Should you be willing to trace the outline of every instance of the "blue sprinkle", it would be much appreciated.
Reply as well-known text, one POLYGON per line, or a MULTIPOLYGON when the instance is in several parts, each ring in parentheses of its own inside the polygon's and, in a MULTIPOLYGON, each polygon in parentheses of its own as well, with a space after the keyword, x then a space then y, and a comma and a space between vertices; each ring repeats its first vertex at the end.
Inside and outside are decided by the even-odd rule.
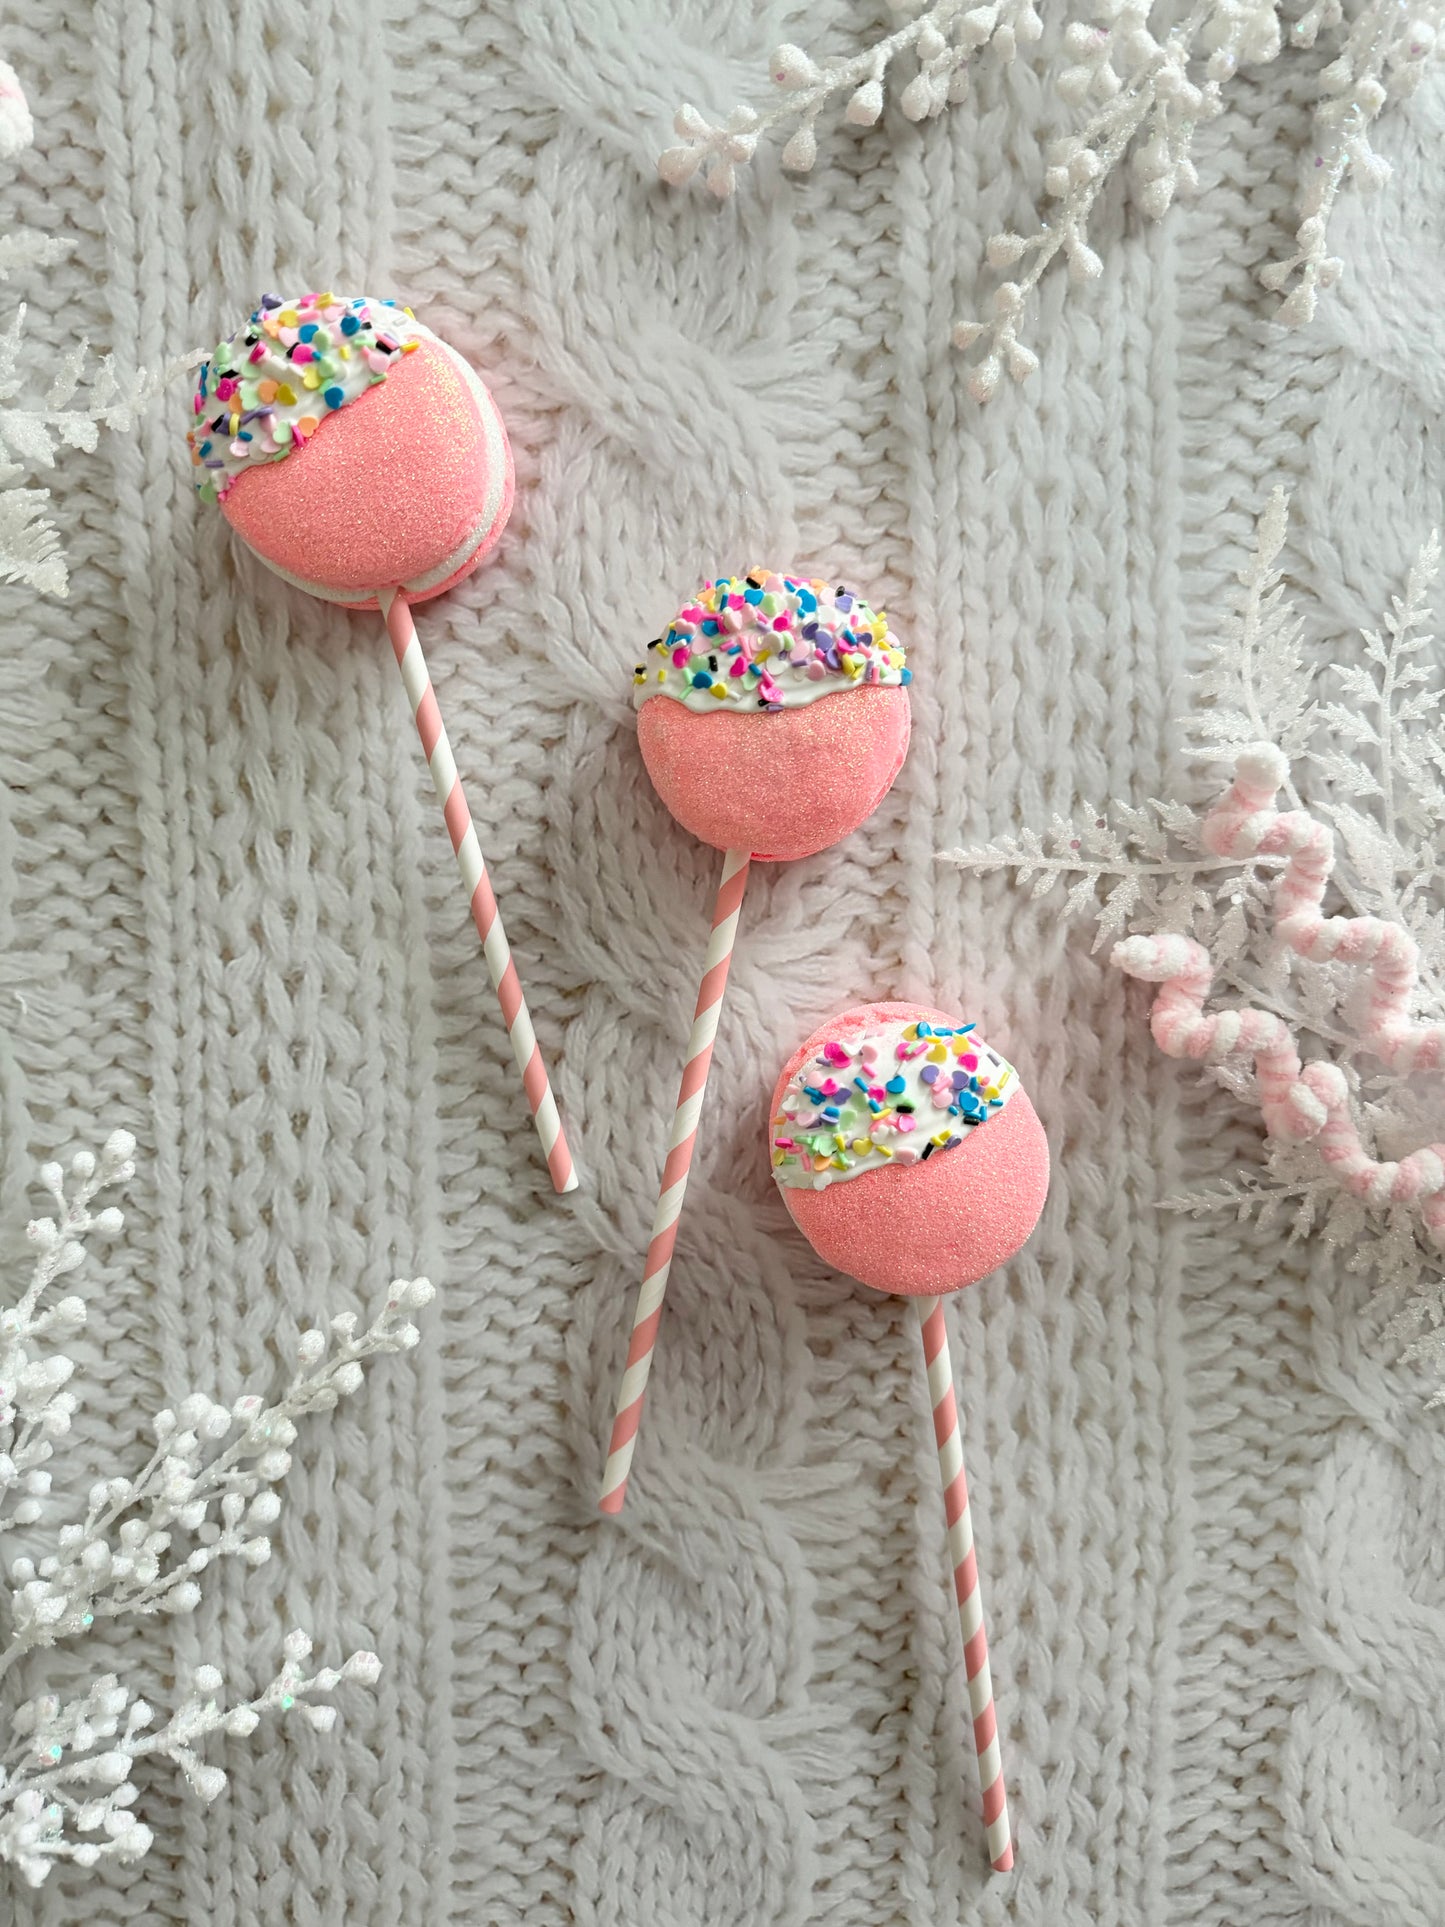
POLYGON ((903 1093, 906 1088, 906 1080, 900 1075, 889 1080, 885 1087, 888 1092, 895 1095, 903 1093))
POLYGON ((930 1025, 923 1021, 919 1021, 917 1025, 917 1030, 919 1038, 925 1038, 932 1037, 934 1033, 930 1025))
POLYGON ((718 634, 720 625, 716 619, 711 617, 706 617, 702 622, 701 627, 703 634, 714 635, 718 634))
POLYGON ((337 409, 342 405, 345 399, 344 389, 338 385, 334 385, 324 390, 324 400, 330 408, 337 409))
POLYGON ((900 673, 900 686, 909 684, 913 679, 912 672, 905 666, 900 673))
POLYGON ((348 336, 356 335, 361 324, 354 314, 348 314, 343 316, 340 323, 341 331, 348 336))
POLYGON ((825 1105, 823 1108, 823 1116, 836 1121, 840 1115, 840 1111, 838 1107, 833 1105, 825 1105))
POLYGON ((820 1090, 810 1087, 804 1086, 804 1094, 815 1104, 822 1104, 822 1094, 820 1090))
POLYGON ((749 588, 744 590, 744 598, 747 603, 755 606, 761 603, 763 596, 762 589, 749 588))
POLYGON ((303 342, 309 344, 315 337, 318 331, 316 323, 308 323, 299 328, 299 339, 303 342))
POLYGON ((691 686, 700 689, 710 687, 712 679, 708 671, 704 670, 695 673, 691 678, 691 686))

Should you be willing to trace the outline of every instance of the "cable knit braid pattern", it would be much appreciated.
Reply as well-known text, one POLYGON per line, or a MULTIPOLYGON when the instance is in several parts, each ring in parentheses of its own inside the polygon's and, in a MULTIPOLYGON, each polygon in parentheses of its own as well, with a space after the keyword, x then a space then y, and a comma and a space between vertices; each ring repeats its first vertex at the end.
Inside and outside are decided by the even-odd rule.
POLYGON ((291 1725, 226 1748, 227 1793, 209 1809, 167 1777, 141 1787, 155 1851, 135 1868, 0 1892, 16 1927, 803 1927, 1439 1927, 1439 1422, 1355 1340, 1364 1288, 1270 1232, 1156 1209, 1253 1155, 1259 1123, 1180 1078, 1086 946, 1007 885, 938 865, 933 853, 1108 797, 1196 795, 1175 722, 1272 486, 1292 488, 1290 569, 1338 632, 1373 618, 1445 492, 1445 308, 1438 194, 1445 102, 1428 84, 1378 128, 1398 175, 1380 202, 1340 204, 1331 242, 1350 262, 1309 332, 1279 331, 1256 271, 1288 245, 1314 87, 1307 56, 1251 74, 1195 143, 1204 193, 1151 223, 1111 184, 1092 222, 1108 274, 1083 290, 1045 282, 1031 324, 1043 367, 980 410, 967 398, 950 326, 987 296, 985 240, 1040 207, 1064 23, 937 120, 839 129, 801 181, 763 155, 727 206, 659 184, 654 155, 679 97, 716 111, 755 92, 774 41, 845 47, 878 25, 872 0, 783 9, 700 0, 30 0, 4 30, 39 133, 0 187, 5 217, 74 237, 70 258, 20 286, 38 368, 78 334, 147 366, 220 337, 266 288, 342 287, 400 297, 486 375, 517 455, 517 508, 494 557, 415 619, 582 1183, 559 1201, 548 1180, 380 618, 324 605, 270 577, 194 500, 173 397, 46 479, 72 568, 67 602, 9 590, 0 671, 0 1205, 23 1225, 32 1166, 122 1124, 140 1140, 124 1250, 105 1263, 84 1407, 97 1460, 132 1457, 137 1416, 191 1385, 235 1397, 324 1309, 370 1304, 393 1275, 438 1282, 426 1345, 298 1442, 272 1563, 218 1585, 199 1614, 128 1638, 125 1667, 163 1688, 207 1657, 241 1687, 299 1622, 325 1652, 375 1648, 384 1671, 327 1738, 291 1725), (630 696, 637 652, 706 573, 743 562, 827 575, 886 607, 915 671, 911 754, 875 817, 831 851, 751 874, 624 1512, 594 1509, 721 864, 666 816, 643 772, 630 696), (1056 1182, 1039 1231, 1006 1271, 947 1304, 1018 1867, 988 1873, 927 1392, 913 1311, 831 1274, 792 1230, 764 1161, 765 1106, 778 1063, 833 1010, 883 996, 961 1009, 1018 1068, 1049 1132, 1056 1182))

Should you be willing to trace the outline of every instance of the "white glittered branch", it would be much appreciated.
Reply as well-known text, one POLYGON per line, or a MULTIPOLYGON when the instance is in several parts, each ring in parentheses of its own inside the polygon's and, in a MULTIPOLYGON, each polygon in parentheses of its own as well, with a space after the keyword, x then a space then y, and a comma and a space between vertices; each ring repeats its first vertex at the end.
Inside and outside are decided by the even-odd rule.
MULTIPOLYGON (((150 1420, 155 1447, 139 1474, 94 1482, 83 1517, 59 1528, 50 1550, 13 1557, 0 1601, 0 1680, 24 1658, 126 1615, 188 1614, 200 1603, 202 1575, 228 1555, 255 1566, 267 1559, 299 1418, 328 1410, 360 1388, 367 1360, 415 1346, 420 1336, 409 1315, 431 1301, 434 1288, 423 1278, 394 1283, 377 1318, 362 1332, 350 1313, 299 1337, 294 1374, 284 1393, 270 1405, 251 1395, 227 1406, 197 1392, 150 1420)), ((258 1696, 227 1707, 219 1702, 222 1674, 211 1664, 197 1668, 189 1696, 163 1721, 110 1672, 69 1700, 44 1691, 14 1708, 0 1751, 0 1858, 37 1886, 62 1859, 89 1868, 103 1858, 136 1859, 152 1846, 151 1831, 135 1818, 134 1763, 150 1755, 173 1761, 202 1799, 214 1799, 226 1784, 224 1769, 201 1758, 200 1745, 213 1733, 245 1738, 267 1713, 300 1707, 313 1727, 330 1730, 335 1707, 312 1702, 342 1682, 374 1683, 381 1664, 372 1652, 355 1652, 340 1668, 302 1669, 312 1642, 299 1630, 287 1636, 281 1670, 258 1696)), ((74 1361, 52 1348, 86 1325, 86 1306, 78 1296, 53 1299, 53 1287, 84 1264, 89 1239, 122 1230, 119 1209, 94 1209, 99 1193, 133 1175, 134 1138, 117 1131, 97 1157, 86 1151, 40 1172, 56 1210, 28 1227, 36 1257, 27 1289, 0 1317, 0 1528, 41 1526, 50 1485, 49 1462, 77 1410, 74 1361)))
POLYGON ((264 1563, 272 1552, 268 1529, 280 1514, 280 1500, 273 1488, 287 1475, 299 1418, 329 1409, 361 1387, 367 1359, 413 1347, 420 1336, 407 1315, 431 1301, 434 1287, 425 1278, 395 1283, 376 1321, 358 1336, 352 1313, 332 1319, 330 1333, 308 1330, 298 1343, 298 1370, 286 1392, 274 1405, 250 1395, 227 1407, 198 1392, 152 1419, 155 1449, 138 1477, 105 1479, 92 1486, 84 1519, 60 1528, 54 1553, 40 1559, 17 1558, 11 1564, 11 1631, 0 1658, 0 1680, 24 1653, 88 1631, 95 1621, 140 1612, 190 1613, 200 1601, 199 1575, 221 1558, 237 1556, 252 1566, 264 1563), (170 1556, 177 1533, 198 1541, 185 1556, 170 1556))
POLYGON ((1031 235, 1003 231, 989 238, 986 257, 994 269, 1023 268, 994 291, 992 321, 962 320, 953 329, 957 347, 982 351, 968 378, 969 393, 979 402, 992 398, 1004 369, 1019 382, 1037 367, 1037 357, 1018 338, 1024 305, 1049 267, 1062 253, 1075 283, 1099 278, 1103 263, 1088 242, 1088 224, 1102 188, 1138 140, 1132 161, 1140 205, 1149 218, 1162 218, 1179 191, 1198 184, 1191 153, 1196 126, 1220 113, 1222 88, 1241 65, 1271 61, 1280 49, 1279 23, 1271 0, 1198 0, 1162 38, 1150 31, 1150 6, 1107 0, 1096 8, 1098 24, 1072 23, 1064 38, 1071 64, 1058 76, 1057 89, 1068 105, 1096 104, 1081 130, 1055 141, 1048 150, 1045 192, 1058 204, 1050 219, 1031 235))
MULTIPOLYGON (((1089 224, 1101 191, 1127 163, 1139 206, 1148 218, 1161 219, 1179 193, 1198 186, 1192 151, 1197 128, 1222 112, 1224 90, 1242 67, 1272 63, 1285 47, 1309 49, 1323 32, 1336 37, 1338 50, 1321 75, 1294 254, 1262 270, 1264 285, 1283 295, 1277 318, 1294 326, 1312 317, 1318 292, 1338 280, 1343 263, 1328 251, 1328 224, 1344 183, 1374 188, 1389 178, 1389 166, 1371 147, 1368 130, 1389 99, 1406 97, 1418 84, 1445 28, 1445 0, 1368 0, 1348 24, 1337 0, 1315 0, 1283 30, 1281 0, 1196 0, 1166 27, 1153 0, 1093 0, 1088 19, 1068 23, 1056 90, 1067 106, 1085 111, 1083 126, 1049 144, 1044 188, 1054 208, 1032 233, 998 232, 987 242, 988 265, 1007 276, 993 292, 991 319, 963 318, 953 329, 956 346, 975 353, 967 384, 976 401, 992 397, 1004 372, 1021 382, 1039 365, 1036 354, 1019 336, 1024 309, 1044 274, 1062 255, 1074 282, 1096 280, 1104 265, 1089 241, 1089 224)), ((661 177, 679 187, 699 174, 717 197, 727 198, 764 135, 791 125, 782 165, 805 173, 816 161, 818 117, 840 101, 846 121, 871 127, 883 113, 886 83, 904 56, 916 57, 917 69, 898 97, 904 115, 919 121, 968 96, 970 64, 986 50, 1003 62, 1041 35, 1042 21, 1031 0, 1002 0, 983 6, 941 0, 852 57, 822 65, 792 43, 775 50, 769 75, 786 98, 764 112, 740 103, 718 124, 691 105, 680 107, 673 123, 681 141, 659 156, 661 177)))
MULTIPOLYGON (((1322 1161, 1345 1190, 1369 1205, 1416 1204, 1430 1239, 1445 1249, 1445 1143, 1427 1146, 1398 1161, 1376 1161, 1364 1146, 1351 1108, 1347 1078, 1339 1066, 1320 1059, 1304 1065, 1292 1026, 1274 1012, 1252 1007, 1205 1012, 1215 973, 1208 949, 1189 936, 1133 935, 1114 947, 1113 963, 1130 975, 1159 984, 1150 1020, 1154 1040, 1171 1056, 1218 1064, 1238 1056, 1254 1061, 1264 1125, 1272 1138, 1317 1142, 1322 1161)), ((1397 1072, 1440 1069, 1445 1063, 1445 1023, 1417 1024, 1410 1014, 1419 958, 1415 940, 1402 926, 1376 917, 1326 917, 1321 909, 1334 860, 1333 833, 1303 810, 1278 812, 1275 799, 1288 778, 1288 760, 1273 745, 1261 744, 1239 755, 1232 787, 1203 819, 1203 847, 1242 862, 1263 855, 1285 856, 1286 864, 1274 886, 1275 935, 1292 953, 1311 962, 1348 964, 1369 972, 1368 994, 1360 1022, 1360 1045, 1397 1072)))
POLYGON ((785 43, 772 54, 769 77, 787 98, 761 113, 744 103, 734 107, 720 126, 689 104, 679 108, 673 123, 682 143, 665 150, 657 163, 663 180, 681 187, 700 172, 709 190, 720 199, 734 192, 737 168, 751 159, 761 137, 785 125, 797 123, 781 154, 782 166, 797 173, 811 170, 817 155, 816 123, 824 110, 846 95, 844 119, 855 126, 873 126, 884 112, 886 80, 893 65, 906 53, 916 56, 916 70, 901 92, 899 106, 915 122, 939 114, 946 105, 967 97, 969 63, 987 47, 1003 60, 1011 60, 1019 44, 1039 40, 1043 24, 1032 0, 993 0, 992 4, 968 5, 965 0, 938 0, 913 19, 850 59, 819 66, 802 48, 785 43))
POLYGON ((0 1799, 8 1808, 8 1818, 0 1808, 0 1858, 10 1861, 32 1886, 39 1886, 60 1859, 88 1869, 104 1858, 134 1861, 150 1849, 154 1836, 131 1812, 138 1796, 131 1777, 136 1762, 149 1756, 167 1759, 180 1769, 193 1791, 207 1803, 217 1798, 228 1783, 224 1769, 201 1758, 199 1747, 214 1733, 245 1739, 265 1716, 301 1707, 313 1728, 331 1732, 337 1717, 335 1706, 314 1701, 343 1682, 372 1686, 381 1672, 375 1653, 356 1651, 338 1668, 323 1668, 308 1676, 301 1665, 313 1650, 310 1638, 298 1628, 285 1637, 283 1666, 260 1695, 225 1707, 216 1699, 224 1683, 219 1669, 205 1664, 195 1670, 189 1695, 160 1727, 152 1708, 109 1674, 99 1677, 84 1695, 63 1703, 51 1694, 26 1703, 14 1715, 0 1771, 0 1799))
MULTIPOLYGON (((1366 192, 1381 189, 1391 178, 1390 164, 1372 148, 1368 131, 1390 98, 1405 98, 1416 89, 1440 36, 1445 9, 1428 3, 1406 11, 1397 0, 1370 0, 1352 23, 1341 51, 1321 76, 1322 97, 1315 111, 1313 151, 1306 163, 1295 254, 1265 267, 1259 276, 1265 288, 1285 294, 1275 317, 1287 326, 1300 326, 1314 318, 1318 291, 1332 287, 1343 272, 1343 261, 1328 251, 1328 228, 1337 198, 1347 179, 1366 192)), ((1340 22, 1339 5, 1316 4, 1290 26, 1289 40, 1300 47, 1312 46, 1321 27, 1340 22)))

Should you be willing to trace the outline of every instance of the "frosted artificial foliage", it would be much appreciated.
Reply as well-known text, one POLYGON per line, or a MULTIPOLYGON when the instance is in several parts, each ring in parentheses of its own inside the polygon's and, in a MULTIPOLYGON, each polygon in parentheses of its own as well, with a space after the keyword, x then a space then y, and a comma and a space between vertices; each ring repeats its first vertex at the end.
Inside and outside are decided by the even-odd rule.
MULTIPOLYGON (((961 319, 954 328, 955 346, 976 353, 968 379, 969 393, 980 403, 994 395, 1004 370, 1021 382, 1039 366, 1036 353, 1019 337, 1023 311, 1044 273, 1062 255, 1076 284, 1099 278, 1104 265, 1089 241, 1089 221, 1104 186, 1126 164, 1144 214, 1160 219, 1178 194, 1199 185, 1192 153, 1197 128, 1223 111, 1225 90, 1241 68, 1266 65, 1288 48, 1310 50, 1324 37, 1333 54, 1320 79, 1293 254, 1262 269, 1264 286, 1282 295, 1276 318, 1290 326, 1312 318, 1319 292, 1337 281, 1344 265, 1328 248, 1329 217, 1346 180, 1371 189, 1389 180, 1390 166, 1372 147, 1368 131, 1388 100, 1411 93, 1441 42, 1445 0, 1370 0, 1347 22, 1339 0, 1315 0, 1291 19, 1280 0, 1196 0, 1182 12, 1157 0, 1096 0, 1064 31, 1065 60, 1054 86, 1066 109, 1086 115, 1079 127, 1048 144, 1044 187, 1051 209, 1032 233, 998 232, 987 243, 988 266, 1010 275, 993 290, 991 319, 961 319)), ((853 57, 823 64, 791 42, 774 51, 769 76, 786 97, 764 113, 742 103, 716 124, 689 103, 679 107, 673 125, 681 140, 658 158, 662 178, 679 187, 700 173, 713 194, 725 199, 762 136, 796 122, 781 156, 784 167, 805 173, 817 159, 816 123, 823 110, 846 96, 845 120, 871 126, 883 114, 886 84, 905 55, 915 69, 898 96, 903 113, 918 121, 968 97, 970 64, 985 54, 1002 63, 1042 35, 1041 18, 1031 0, 999 0, 983 6, 940 0, 853 57)))
MULTIPOLYGON (((99 1154, 77 1153, 68 1170, 46 1164, 40 1174, 56 1210, 27 1227, 36 1258, 29 1285, 17 1303, 0 1313, 0 1555, 20 1538, 29 1549, 9 1555, 0 1596, 0 1690, 20 1661, 62 1641, 82 1640, 97 1623, 138 1615, 187 1614, 199 1605, 205 1575, 227 1557, 255 1567, 267 1561, 299 1418, 332 1409, 360 1387, 368 1359, 414 1347, 420 1336, 409 1315, 431 1301, 434 1289, 426 1279, 396 1282, 373 1324, 358 1333, 355 1315, 343 1314, 300 1337, 291 1382, 273 1403, 248 1395, 228 1405, 196 1392, 149 1420, 153 1451, 136 1474, 115 1472, 91 1484, 80 1515, 54 1528, 46 1517, 54 1460, 79 1406, 75 1362, 57 1348, 87 1323, 80 1296, 49 1297, 56 1282, 83 1266, 88 1239, 115 1237, 124 1221, 115 1206, 94 1209, 98 1195, 133 1176, 134 1138, 116 1131, 99 1154)), ((0 1735, 0 1859, 37 1887, 61 1859, 91 1868, 102 1859, 137 1860, 152 1846, 152 1833, 135 1814, 134 1763, 152 1755, 172 1761, 202 1800, 213 1801, 226 1786, 225 1769, 202 1758, 202 1742, 215 1733, 244 1739, 266 1714, 300 1708, 314 1728, 331 1730, 335 1706, 313 1702, 343 1681, 373 1684, 381 1667, 375 1653, 355 1652, 339 1667, 307 1668, 312 1642, 299 1628, 286 1635, 279 1672, 258 1695, 226 1704, 221 1671, 209 1663, 194 1670, 186 1697, 164 1718, 109 1671, 73 1695, 43 1692, 15 1708, 0 1735)))
MULTIPOLYGON (((128 433, 144 401, 200 359, 198 353, 176 358, 154 373, 141 368, 122 377, 111 355, 103 356, 88 372, 89 344, 83 337, 72 343, 48 373, 43 392, 38 394, 35 370, 24 365, 26 305, 21 302, 0 334, 0 581, 24 584, 59 598, 68 593, 68 571, 57 531, 48 514, 50 490, 32 485, 34 474, 54 467, 59 446, 93 452, 102 427, 128 433)), ((74 243, 22 226, 0 234, 0 282, 29 270, 43 270, 68 256, 74 243)), ((0 60, 0 159, 13 159, 34 141, 34 129, 28 106, 13 69, 0 60)))
POLYGON ((1346 1255, 1350 1270, 1373 1272, 1390 1299, 1390 1337, 1430 1371, 1445 1402, 1445 987, 1445 688, 1430 627, 1430 600, 1442 563, 1438 536, 1428 540, 1378 630, 1365 631, 1354 657, 1343 643, 1322 663, 1311 654, 1279 573, 1288 501, 1277 489, 1262 516, 1239 600, 1195 685, 1203 703, 1184 726, 1200 762, 1232 765, 1233 781, 1209 806, 1163 801, 1091 809, 945 857, 971 872, 1009 871, 1036 898, 1063 889, 1063 915, 1093 918, 1095 951, 1108 943, 1118 966, 1164 985, 1151 1021, 1164 1048, 1205 1063, 1206 1075, 1262 1111, 1269 1126, 1261 1166, 1167 1204, 1191 1213, 1220 1208, 1267 1222, 1288 1216, 1294 1237, 1316 1231, 1346 1255))
POLYGON ((786 42, 775 50, 770 65, 771 80, 788 98, 762 114, 744 103, 734 107, 723 125, 715 125, 690 104, 679 108, 673 125, 683 142, 660 155, 659 172, 671 185, 683 185, 701 170, 709 190, 722 199, 734 192, 737 167, 751 158, 762 135, 790 123, 797 123, 782 152, 782 165, 796 172, 810 171, 817 154, 816 124, 823 111, 846 95, 844 119, 857 126, 872 126, 883 113, 885 79, 902 56, 911 56, 912 75, 900 93, 900 106, 909 119, 922 120, 967 97, 970 61, 987 48, 999 59, 1011 60, 1018 45, 1039 40, 1043 24, 1032 0, 1003 0, 987 6, 968 6, 965 0, 940 0, 851 59, 819 66, 802 48, 786 42))

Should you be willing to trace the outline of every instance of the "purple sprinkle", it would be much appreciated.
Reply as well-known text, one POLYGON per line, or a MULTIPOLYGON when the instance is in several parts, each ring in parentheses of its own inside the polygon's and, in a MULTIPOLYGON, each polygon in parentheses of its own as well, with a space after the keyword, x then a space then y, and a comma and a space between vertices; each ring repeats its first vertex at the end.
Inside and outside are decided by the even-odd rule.
POLYGON ((261 307, 266 310, 274 310, 279 308, 283 305, 282 298, 274 294, 266 293, 261 296, 261 307))
POLYGON ((930 1064, 923 1067, 920 1074, 923 1082, 931 1086, 936 1082, 939 1074, 939 1066, 930 1064))
POLYGON ((968 1087, 969 1081, 967 1073, 960 1071, 955 1071, 951 1078, 951 1088, 955 1091, 960 1091, 968 1087))

